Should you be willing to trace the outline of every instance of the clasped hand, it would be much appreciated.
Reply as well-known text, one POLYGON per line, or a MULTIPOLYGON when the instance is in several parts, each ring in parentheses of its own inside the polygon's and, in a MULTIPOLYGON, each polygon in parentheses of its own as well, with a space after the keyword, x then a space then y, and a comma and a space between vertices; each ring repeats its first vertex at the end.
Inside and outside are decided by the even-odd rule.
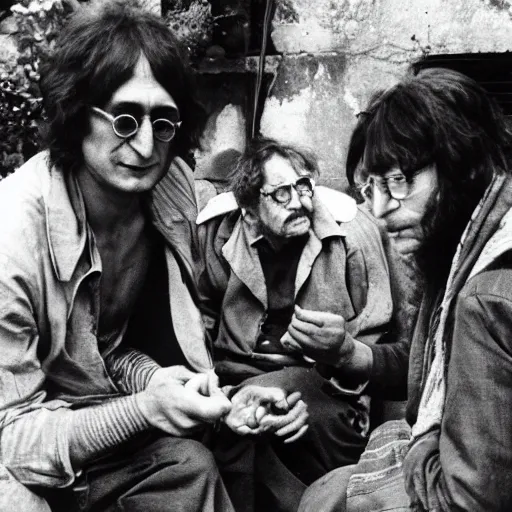
POLYGON ((287 396, 282 389, 275 387, 268 387, 253 385, 248 385, 241 388, 232 398, 232 409, 226 417, 224 422, 235 432, 242 435, 270 432, 284 439, 284 443, 290 443, 302 437, 308 428, 307 421, 308 417, 307 406, 302 400, 300 392, 294 392, 287 396))
POLYGON ((355 348, 353 339, 346 335, 345 321, 342 316, 327 312, 306 310, 295 304, 295 310, 288 328, 288 334, 283 337, 282 342, 285 347, 300 352, 316 361, 323 362, 330 365, 337 366, 349 361, 353 356, 355 348))
POLYGON ((165 368, 158 369, 151 379, 145 391, 137 395, 137 402, 142 413, 150 424, 172 435, 183 437, 188 435, 203 427, 205 423, 213 423, 228 413, 231 409, 231 403, 218 386, 218 378, 213 370, 206 373, 195 373, 182 366, 173 366, 165 368))
POLYGON ((182 366, 173 366, 157 370, 151 379, 145 391, 137 395, 137 401, 142 413, 150 424, 172 435, 184 437, 203 427, 205 423, 213 423, 224 417, 226 423, 233 431, 242 435, 272 432, 281 437, 291 435, 284 442, 293 442, 304 434, 308 428, 306 422, 308 418, 307 406, 300 398, 300 392, 292 393, 288 397, 282 389, 251 385, 242 388, 234 395, 231 402, 218 386, 218 378, 213 370, 206 373, 195 373, 182 366))

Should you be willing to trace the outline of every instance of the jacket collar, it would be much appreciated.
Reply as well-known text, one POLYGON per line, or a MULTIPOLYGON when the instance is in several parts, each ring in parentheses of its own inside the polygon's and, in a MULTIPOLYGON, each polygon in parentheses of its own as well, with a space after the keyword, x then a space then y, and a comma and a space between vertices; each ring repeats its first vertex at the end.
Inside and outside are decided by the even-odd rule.
POLYGON ((61 281, 68 282, 71 278, 79 260, 85 249, 87 237, 87 224, 85 218, 85 208, 82 196, 73 173, 64 173, 51 166, 50 171, 49 187, 45 202, 48 240, 52 261, 57 278, 61 281))
MULTIPOLYGON (((229 227, 232 221, 228 215, 221 224, 219 231, 222 254, 230 266, 233 272, 247 287, 256 298, 267 308, 267 291, 263 272, 255 243, 263 238, 257 227, 257 223, 250 222, 240 214, 229 236, 229 227)), ((339 226, 327 209, 318 201, 315 205, 309 237, 300 257, 295 280, 295 297, 308 277, 315 260, 322 250, 324 240, 331 237, 341 237, 345 235, 345 230, 339 226)))
MULTIPOLYGON (((470 274, 475 275, 475 269, 477 262, 479 271, 489 264, 499 255, 494 243, 489 245, 491 238, 495 240, 503 235, 505 226, 510 224, 503 222, 508 218, 506 214, 512 207, 512 175, 496 173, 484 196, 474 212, 462 238, 459 248, 452 264, 451 281, 447 294, 451 296, 457 293, 468 279, 470 274), (482 259, 485 253, 486 264, 482 265, 482 259)), ((503 250, 503 242, 509 237, 504 237, 500 246, 503 250)))
MULTIPOLYGON (((48 240, 52 261, 57 278, 65 283, 71 279, 81 256, 86 248, 88 229, 84 201, 74 174, 63 172, 51 166, 49 184, 45 197, 45 202, 48 240)), ((171 164, 169 171, 158 184, 149 196, 149 207, 153 224, 179 256, 179 261, 185 271, 188 278, 193 282, 193 259, 192 249, 194 241, 194 235, 190 225, 194 226, 197 214, 194 193, 192 172, 181 158, 176 158, 171 164), (191 238, 187 241, 184 237, 191 238)), ((91 258, 94 263, 96 258, 94 244, 91 244, 91 258)))

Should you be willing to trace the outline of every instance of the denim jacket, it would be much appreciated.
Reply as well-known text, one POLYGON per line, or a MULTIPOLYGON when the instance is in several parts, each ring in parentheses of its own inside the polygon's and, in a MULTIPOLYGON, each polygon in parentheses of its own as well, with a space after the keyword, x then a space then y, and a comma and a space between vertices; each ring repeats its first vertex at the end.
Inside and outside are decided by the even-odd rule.
MULTIPOLYGON (((71 409, 97 403, 120 394, 105 368, 104 359, 121 341, 123 330, 100 353, 97 337, 99 310, 99 284, 102 268, 98 250, 86 220, 84 203, 73 174, 50 167, 47 152, 35 156, 15 173, 0 183, 0 410, 0 463, 19 481, 25 484, 58 487, 69 485, 75 476, 70 463, 68 445, 68 428, 71 409)), ((196 209, 191 171, 182 160, 176 159, 165 176, 148 197, 153 224, 166 240, 165 250, 169 279, 172 322, 179 343, 192 368, 201 371, 211 367, 211 358, 204 341, 204 333, 195 291, 192 250, 196 209)))

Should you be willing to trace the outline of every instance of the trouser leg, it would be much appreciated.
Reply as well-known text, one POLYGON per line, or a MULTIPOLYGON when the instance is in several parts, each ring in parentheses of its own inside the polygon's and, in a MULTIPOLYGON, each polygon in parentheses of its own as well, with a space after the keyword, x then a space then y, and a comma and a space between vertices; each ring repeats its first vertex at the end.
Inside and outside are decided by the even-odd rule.
POLYGON ((303 482, 308 485, 331 470, 357 462, 367 443, 367 435, 360 426, 368 421, 368 410, 359 404, 356 397, 333 396, 325 380, 314 368, 287 368, 248 379, 246 383, 280 387, 289 392, 300 391, 304 402, 308 405, 309 419, 309 428, 305 435, 297 441, 289 444, 284 444, 277 437, 273 443, 276 454, 289 469, 303 482))
POLYGON ((351 465, 334 470, 313 483, 306 491, 303 496, 297 512, 346 512, 347 496, 347 489, 350 477, 353 473, 356 467, 355 465, 351 465))
POLYGON ((233 508, 217 469, 213 456, 209 450, 198 441, 168 436, 161 436, 150 443, 131 451, 129 442, 123 452, 91 467, 86 470, 75 494, 76 510, 91 512, 177 512, 233 512, 233 508))
POLYGON ((241 436, 232 432, 224 426, 214 439, 214 452, 223 478, 236 511, 245 512, 296 512, 299 503, 306 486, 280 461, 266 436, 241 436))

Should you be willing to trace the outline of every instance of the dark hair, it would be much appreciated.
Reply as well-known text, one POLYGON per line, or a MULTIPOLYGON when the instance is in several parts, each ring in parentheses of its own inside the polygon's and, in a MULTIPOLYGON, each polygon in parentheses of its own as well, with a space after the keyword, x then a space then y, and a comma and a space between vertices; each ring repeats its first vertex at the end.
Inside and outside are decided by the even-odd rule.
POLYGON ((366 110, 361 112, 349 146, 347 162, 347 179, 353 184, 355 171, 360 160, 364 160, 364 167, 369 172, 383 174, 393 165, 398 164, 406 176, 429 164, 435 164, 441 179, 460 185, 475 179, 488 183, 494 167, 503 170, 507 168, 506 160, 511 144, 511 133, 504 116, 497 104, 474 80, 456 71, 440 68, 429 68, 421 71, 415 76, 409 76, 396 85, 384 91, 380 91, 373 95, 366 110))
POLYGON ((318 164, 314 155, 306 150, 268 138, 259 137, 249 141, 243 153, 238 160, 237 166, 231 182, 231 188, 240 206, 246 208, 253 209, 257 206, 260 195, 260 190, 263 184, 263 169, 266 162, 275 154, 289 161, 295 172, 302 172, 307 171, 312 177, 319 174, 318 164))
POLYGON ((107 103, 116 90, 132 77, 135 67, 142 53, 147 59, 156 80, 173 98, 179 108, 182 124, 173 142, 174 154, 184 157, 198 144, 205 119, 203 108, 196 97, 196 89, 187 59, 175 37, 161 18, 136 7, 134 2, 123 2, 118 0, 81 8, 69 20, 58 39, 53 53, 42 65, 40 82, 47 119, 46 136, 52 162, 62 169, 73 169, 82 163, 81 144, 89 129, 89 117, 88 108, 92 105, 100 107, 107 103))
POLYGON ((507 162, 510 155, 512 135, 506 119, 498 105, 474 80, 456 71, 439 68, 422 69, 416 76, 409 76, 393 87, 376 93, 370 100, 367 108, 360 116, 350 142, 347 157, 347 178, 352 186, 355 182, 359 165, 369 173, 384 174, 392 165, 398 165, 406 177, 410 177, 418 170, 433 163, 436 167, 439 185, 439 198, 435 218, 423 220, 427 232, 431 233, 418 254, 420 264, 429 280, 439 282, 446 278, 460 236, 491 180, 493 173, 509 172, 507 162))

